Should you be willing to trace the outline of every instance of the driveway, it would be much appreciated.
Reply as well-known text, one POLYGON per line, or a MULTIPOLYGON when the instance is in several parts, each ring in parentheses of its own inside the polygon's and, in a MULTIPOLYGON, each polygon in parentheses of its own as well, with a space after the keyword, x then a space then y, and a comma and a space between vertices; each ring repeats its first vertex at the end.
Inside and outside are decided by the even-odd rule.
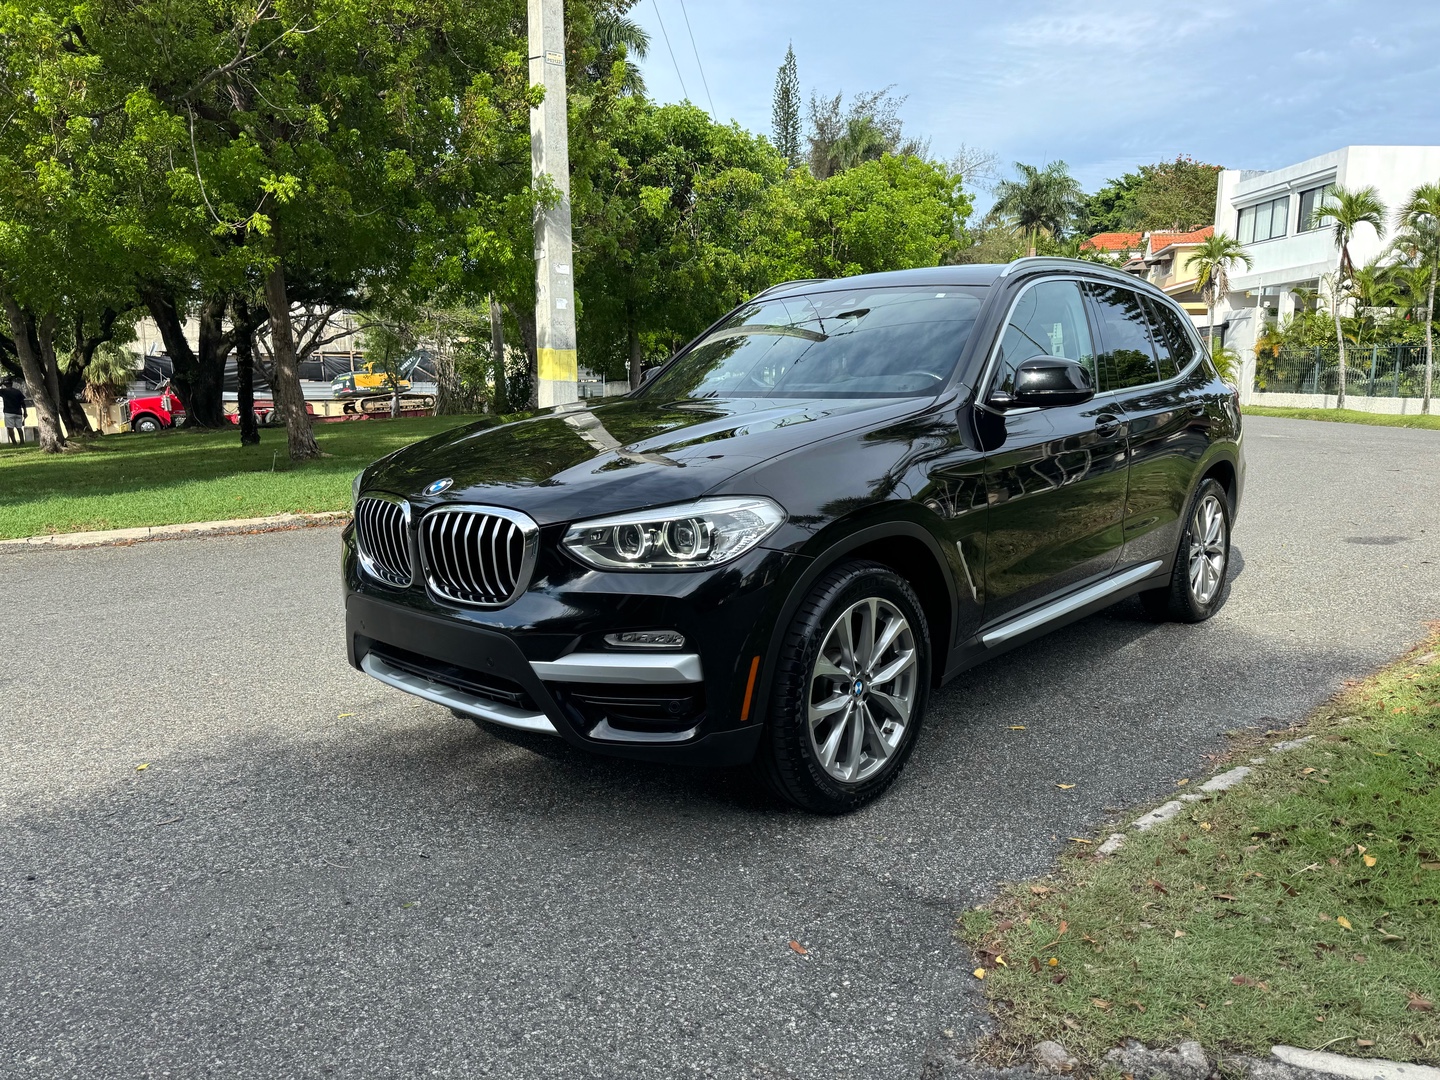
POLYGON ((993 662, 939 693, 909 770, 888 798, 843 820, 821 819, 774 806, 744 775, 591 760, 554 741, 516 745, 374 683, 344 666, 335 529, 0 556, 5 609, 0 807, 0 1073, 15 1076, 357 1076, 914 1078, 985 1023, 967 957, 951 936, 957 911, 991 896, 1000 881, 1045 872, 1065 842, 1202 774, 1230 728, 1288 725, 1351 678, 1401 652, 1440 611, 1440 433, 1256 418, 1247 422, 1249 480, 1229 605, 1202 627, 1153 626, 1132 601, 993 662))

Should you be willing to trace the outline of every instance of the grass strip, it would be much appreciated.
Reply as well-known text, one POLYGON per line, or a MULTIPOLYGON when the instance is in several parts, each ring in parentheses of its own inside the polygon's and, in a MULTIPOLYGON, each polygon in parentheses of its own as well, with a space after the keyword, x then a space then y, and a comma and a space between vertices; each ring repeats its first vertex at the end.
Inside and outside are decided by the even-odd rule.
POLYGON ((405 445, 473 421, 474 417, 443 416, 417 418, 375 419, 314 425, 318 444, 327 457, 296 465, 288 460, 283 431, 264 429, 260 446, 240 447, 237 428, 226 431, 173 430, 73 440, 74 451, 45 455, 32 446, 0 448, 0 538, 94 530, 349 509, 353 476, 365 465, 405 445))
POLYGON ((1090 846, 1064 857, 1054 878, 1008 886, 996 903, 961 915, 959 934, 973 949, 999 1027, 981 1051, 996 1064, 1017 1061, 1042 1039, 1054 1039, 1091 1061, 1131 1037, 1154 1047, 1196 1038, 1211 1051, 1265 1054, 1274 1043, 1440 1065, 1440 638, 1439 634, 1409 656, 1344 692, 1308 720, 1305 745, 1272 753, 1257 735, 1238 735, 1231 764, 1266 755, 1242 786, 1189 805, 1175 820, 1145 833, 1131 833, 1118 854, 1100 859, 1090 846))
POLYGON ((1408 415, 1388 414, 1346 409, 1256 406, 1247 404, 1241 411, 1246 415, 1265 416, 1408 428, 1440 429, 1440 415, 1432 414, 1425 415, 1419 414, 1408 415))

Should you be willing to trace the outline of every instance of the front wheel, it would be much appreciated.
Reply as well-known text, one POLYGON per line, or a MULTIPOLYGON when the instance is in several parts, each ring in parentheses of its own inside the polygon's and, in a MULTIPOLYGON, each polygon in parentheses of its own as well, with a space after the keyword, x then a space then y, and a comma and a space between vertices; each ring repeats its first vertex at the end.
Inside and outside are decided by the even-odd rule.
POLYGON ((1226 594, 1225 582, 1230 554, 1230 503, 1224 487, 1215 479, 1205 479, 1196 494, 1180 540, 1169 586, 1142 593, 1141 598, 1148 613, 1155 619, 1194 623, 1208 619, 1223 605, 1226 594))
POLYGON ((132 429, 137 432, 142 433, 151 433, 159 431, 162 425, 156 417, 149 415, 144 415, 132 421, 132 429))
POLYGON ((831 571, 816 584, 788 628, 777 664, 766 732, 757 762, 761 775, 779 796, 816 813, 835 814, 851 811, 877 798, 896 780, 914 746, 927 702, 930 677, 930 639, 924 614, 910 584, 888 567, 869 562, 850 562, 831 571))

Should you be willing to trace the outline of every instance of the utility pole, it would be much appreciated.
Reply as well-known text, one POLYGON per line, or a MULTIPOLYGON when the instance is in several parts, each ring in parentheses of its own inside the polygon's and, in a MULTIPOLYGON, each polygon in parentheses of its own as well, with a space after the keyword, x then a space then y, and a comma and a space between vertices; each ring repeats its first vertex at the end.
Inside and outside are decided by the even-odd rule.
POLYGON ((574 301, 564 39, 563 0, 528 0, 529 58, 529 82, 544 87, 544 101, 531 111, 532 179, 538 187, 546 175, 560 196, 556 204, 538 211, 535 218, 537 403, 542 408, 578 400, 578 376, 574 301))

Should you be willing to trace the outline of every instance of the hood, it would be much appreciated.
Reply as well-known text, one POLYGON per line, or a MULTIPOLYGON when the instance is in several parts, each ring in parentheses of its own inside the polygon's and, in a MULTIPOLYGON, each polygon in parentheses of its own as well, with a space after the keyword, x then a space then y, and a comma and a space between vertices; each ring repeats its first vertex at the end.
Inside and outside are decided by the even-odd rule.
POLYGON ((787 452, 865 426, 893 421, 929 406, 931 398, 835 400, 701 399, 661 403, 626 398, 586 407, 570 405, 498 427, 484 422, 451 431, 408 447, 371 467, 364 486, 402 496, 421 506, 434 501, 480 503, 522 510, 542 525, 695 499, 742 471, 787 452), (453 485, 435 500, 423 494, 426 485, 448 477, 453 485))

